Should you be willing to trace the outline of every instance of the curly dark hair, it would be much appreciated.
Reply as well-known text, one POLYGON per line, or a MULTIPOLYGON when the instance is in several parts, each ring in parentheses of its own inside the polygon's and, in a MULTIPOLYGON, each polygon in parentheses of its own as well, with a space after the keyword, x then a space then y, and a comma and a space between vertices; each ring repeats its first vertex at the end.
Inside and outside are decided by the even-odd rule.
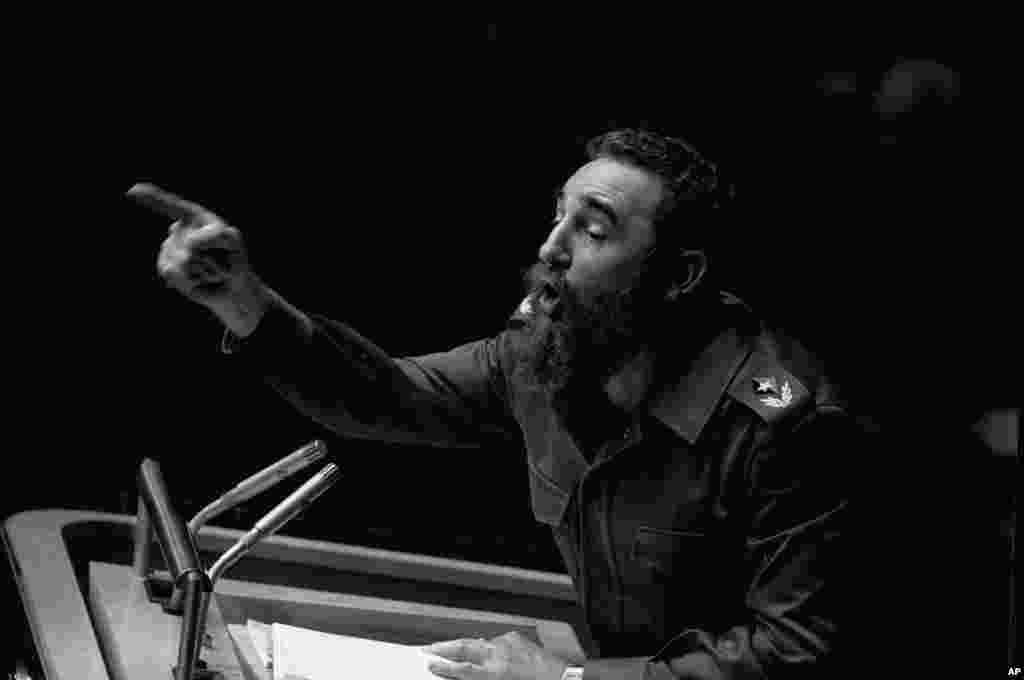
POLYGON ((662 225, 673 223, 676 213, 682 208, 691 216, 695 207, 698 211, 721 208, 731 203, 735 195, 735 187, 721 177, 718 164, 706 158, 685 140, 642 129, 624 128, 604 133, 589 140, 586 145, 587 159, 608 158, 624 162, 656 174, 664 184, 666 193, 656 210, 654 218, 659 240, 674 245, 683 245, 680 241, 691 241, 690 245, 700 247, 694 240, 705 241, 707 234, 697 235, 699 229, 665 230, 662 225))

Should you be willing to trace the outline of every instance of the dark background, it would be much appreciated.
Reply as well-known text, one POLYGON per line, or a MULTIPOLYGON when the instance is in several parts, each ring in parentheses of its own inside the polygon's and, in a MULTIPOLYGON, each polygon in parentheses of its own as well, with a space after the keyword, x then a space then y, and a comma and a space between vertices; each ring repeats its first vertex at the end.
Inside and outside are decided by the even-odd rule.
MULTIPOLYGON (((738 185, 738 201, 712 259, 727 286, 831 359, 862 405, 898 436, 870 458, 882 488, 912 490, 903 500, 922 544, 937 551, 962 531, 988 534, 993 581, 1004 583, 1013 461, 986 448, 969 428, 985 410, 1019 404, 1019 335, 1014 331, 1017 263, 1005 212, 1008 180, 996 170, 1004 131, 983 97, 1001 90, 990 59, 950 41, 923 43, 912 35, 865 35, 847 45, 824 36, 815 41, 742 40, 613 48, 508 25, 483 24, 430 32, 281 27, 276 40, 239 37, 230 43, 188 34, 169 39, 141 29, 95 50, 64 54, 46 77, 28 76, 7 144, 17 160, 7 244, 10 442, 3 515, 30 508, 58 507, 133 512, 135 471, 143 456, 158 458, 180 510, 187 516, 241 479, 314 438, 325 438, 344 479, 285 534, 561 571, 549 533, 531 518, 523 453, 517 446, 466 454, 343 440, 307 421, 219 354, 220 326, 205 312, 162 287, 153 264, 168 223, 122 198, 133 182, 150 181, 203 204, 243 230, 259 273, 296 306, 346 321, 395 356, 428 353, 496 333, 521 299, 518 270, 534 261, 550 217, 552 192, 581 163, 583 141, 614 126, 648 125, 685 137, 726 169, 738 185)), ((299 483, 295 480, 215 522, 244 529, 299 483)))

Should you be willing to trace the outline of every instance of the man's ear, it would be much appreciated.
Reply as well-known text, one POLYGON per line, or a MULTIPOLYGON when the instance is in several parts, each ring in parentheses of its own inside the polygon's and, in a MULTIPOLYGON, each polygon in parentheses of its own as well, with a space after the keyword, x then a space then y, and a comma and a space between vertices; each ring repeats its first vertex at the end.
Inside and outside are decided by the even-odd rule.
POLYGON ((674 302, 681 297, 693 291, 703 279, 707 271, 708 265, 708 259, 706 253, 702 250, 694 250, 684 249, 677 251, 674 260, 670 282, 666 297, 668 301, 674 302))

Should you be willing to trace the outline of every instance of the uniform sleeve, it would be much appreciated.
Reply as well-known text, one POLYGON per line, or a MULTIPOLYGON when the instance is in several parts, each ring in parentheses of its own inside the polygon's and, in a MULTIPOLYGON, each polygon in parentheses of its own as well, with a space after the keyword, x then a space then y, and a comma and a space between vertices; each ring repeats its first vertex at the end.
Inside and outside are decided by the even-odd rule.
POLYGON ((820 407, 785 436, 767 440, 753 456, 749 480, 749 517, 744 569, 745 607, 733 624, 721 630, 688 629, 681 632, 649 658, 590 660, 585 666, 584 677, 590 680, 726 679, 779 677, 792 678, 829 677, 829 673, 843 670, 844 642, 849 636, 848 603, 842 599, 852 588, 842 581, 853 571, 845 557, 850 511, 846 464, 863 438, 854 421, 837 408, 820 407))
POLYGON ((510 394, 501 357, 504 335, 468 343, 448 351, 417 357, 393 358, 347 325, 316 315, 308 315, 276 296, 257 329, 243 341, 227 333, 221 349, 263 379, 298 410, 340 436, 383 441, 453 447, 475 447, 493 441, 493 437, 508 438, 519 434, 510 406, 510 394))

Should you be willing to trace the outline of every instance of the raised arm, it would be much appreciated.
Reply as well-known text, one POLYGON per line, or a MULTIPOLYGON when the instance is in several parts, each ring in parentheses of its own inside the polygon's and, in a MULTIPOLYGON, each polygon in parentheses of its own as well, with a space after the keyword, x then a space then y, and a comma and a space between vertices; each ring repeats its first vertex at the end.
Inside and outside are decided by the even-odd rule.
POLYGON ((503 361, 505 334, 465 344, 450 350, 417 357, 394 358, 348 325, 317 315, 306 315, 274 295, 257 330, 243 341, 226 334, 224 349, 257 374, 300 411, 336 433, 349 437, 448 447, 472 447, 520 435, 511 411, 503 361))
POLYGON ((261 376, 296 408, 340 435, 388 441, 453 446, 478 446, 497 437, 516 437, 519 432, 510 410, 502 360, 505 336, 481 340, 448 351, 419 357, 394 358, 345 324, 300 311, 262 281, 250 267, 241 232, 207 209, 151 185, 137 185, 128 192, 130 198, 174 221, 157 257, 157 271, 169 286, 211 311, 227 329, 224 348, 261 376))

